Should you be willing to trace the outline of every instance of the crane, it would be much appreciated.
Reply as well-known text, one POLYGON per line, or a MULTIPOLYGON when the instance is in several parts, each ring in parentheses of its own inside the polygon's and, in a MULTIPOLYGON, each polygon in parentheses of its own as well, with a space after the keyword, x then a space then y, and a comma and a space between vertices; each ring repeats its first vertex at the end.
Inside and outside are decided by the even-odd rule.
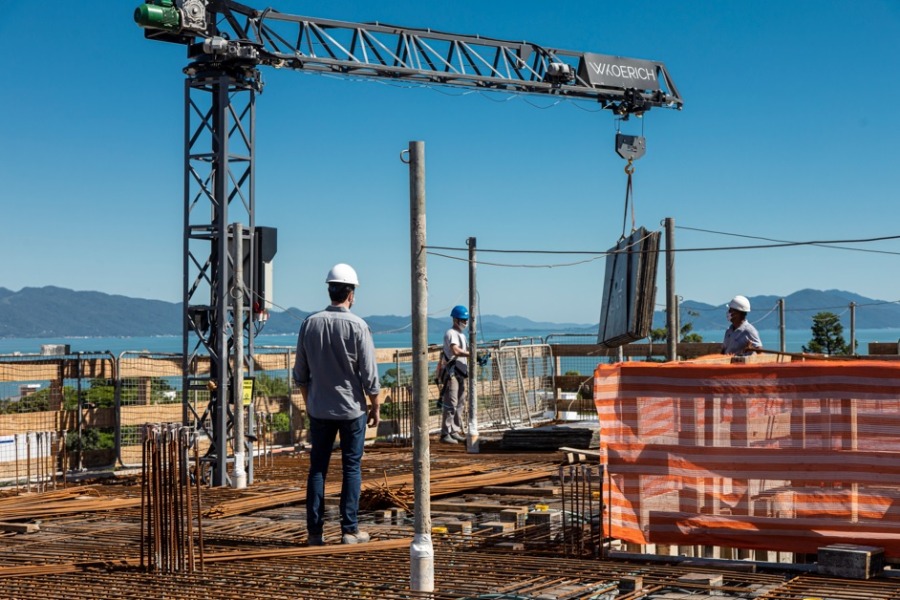
MULTIPOLYGON (((185 45, 189 62, 185 69, 183 323, 183 422, 195 422, 210 437, 211 484, 227 485, 226 463, 228 434, 243 397, 240 366, 246 363, 253 374, 254 332, 265 319, 272 261, 278 243, 275 229, 255 225, 255 97, 264 88, 259 67, 284 68, 315 73, 590 101, 624 120, 657 107, 681 109, 684 104, 663 62, 549 48, 528 41, 511 41, 376 23, 357 23, 285 14, 271 8, 261 10, 230 0, 151 0, 137 7, 133 16, 147 39, 185 45), (210 399, 201 415, 189 400, 192 392, 208 393, 210 399), (193 375, 203 349, 209 356, 209 376, 193 375)), ((617 153, 630 161, 644 153, 643 137, 617 135, 617 153)))

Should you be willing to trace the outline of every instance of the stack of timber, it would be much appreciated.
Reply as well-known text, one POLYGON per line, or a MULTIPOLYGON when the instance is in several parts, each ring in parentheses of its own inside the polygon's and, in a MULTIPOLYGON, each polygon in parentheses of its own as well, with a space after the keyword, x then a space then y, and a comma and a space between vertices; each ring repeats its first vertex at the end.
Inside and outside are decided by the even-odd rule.
POLYGON ((512 430, 506 431, 503 435, 500 446, 504 450, 527 451, 555 451, 562 447, 566 447, 584 449, 599 448, 600 442, 600 429, 598 423, 586 421, 561 425, 550 425, 536 428, 512 430))

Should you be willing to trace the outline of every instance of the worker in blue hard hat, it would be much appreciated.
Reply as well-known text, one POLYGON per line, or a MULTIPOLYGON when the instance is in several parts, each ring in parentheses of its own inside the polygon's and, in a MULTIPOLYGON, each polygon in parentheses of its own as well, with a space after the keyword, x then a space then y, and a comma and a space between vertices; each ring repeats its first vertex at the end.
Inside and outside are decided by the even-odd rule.
POLYGON ((744 356, 752 354, 754 349, 762 348, 762 343, 756 328, 746 320, 751 309, 749 300, 744 296, 737 294, 728 304, 727 316, 731 326, 725 332, 721 353, 731 355, 744 356))
POLYGON ((465 404, 465 381, 468 376, 468 359, 470 355, 465 333, 469 320, 469 311, 465 306, 457 305, 451 311, 452 327, 446 331, 443 341, 440 372, 444 383, 442 387, 442 399, 441 443, 456 444, 466 440, 463 430, 462 415, 465 404))

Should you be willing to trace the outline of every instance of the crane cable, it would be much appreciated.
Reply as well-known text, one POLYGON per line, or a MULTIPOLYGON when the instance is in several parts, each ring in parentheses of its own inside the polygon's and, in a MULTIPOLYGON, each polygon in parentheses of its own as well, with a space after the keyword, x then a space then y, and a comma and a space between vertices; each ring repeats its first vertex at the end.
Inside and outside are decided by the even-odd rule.
POLYGON ((616 153, 628 162, 623 170, 627 176, 623 225, 621 240, 626 238, 627 219, 630 205, 631 209, 631 233, 636 232, 636 223, 633 188, 634 161, 642 157, 645 153, 646 145, 644 135, 644 122, 641 123, 641 135, 626 135, 621 132, 621 122, 627 120, 627 115, 616 120, 615 131, 615 143, 616 153))
POLYGON ((636 229, 636 223, 634 205, 633 195, 632 176, 634 172, 633 159, 628 157, 624 171, 627 175, 627 180, 623 220, 623 229, 620 239, 625 239, 626 233, 627 220, 629 209, 629 204, 631 207, 631 222, 632 226, 631 230, 632 234, 636 229))

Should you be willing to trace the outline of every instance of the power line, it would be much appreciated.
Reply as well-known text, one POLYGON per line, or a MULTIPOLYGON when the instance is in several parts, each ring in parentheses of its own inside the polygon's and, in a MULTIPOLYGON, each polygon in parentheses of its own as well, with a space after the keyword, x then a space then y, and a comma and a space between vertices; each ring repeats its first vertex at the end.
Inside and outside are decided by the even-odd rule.
MULTIPOLYGON (((900 236, 890 236, 875 238, 855 240, 846 240, 798 242, 750 235, 681 226, 675 225, 676 229, 680 229, 699 232, 736 237, 774 242, 784 246, 799 245, 813 245, 821 247, 844 250, 895 255, 900 255, 900 252, 859 248, 854 248, 832 245, 839 243, 859 243, 897 239, 900 238, 900 236)), ((778 246, 761 246, 764 247, 780 247, 778 246)), ((746 248, 752 248, 755 246, 746 246, 746 248)))
MULTIPOLYGON (((799 312, 822 311, 848 310, 848 304, 835 306, 818 306, 806 308, 792 308, 786 307, 783 312, 799 312)), ((864 308, 896 304, 900 304, 900 299, 892 301, 881 301, 866 303, 856 303, 856 308, 864 308)), ((699 312, 708 312, 721 310, 723 306, 713 306, 705 307, 691 306, 685 307, 680 304, 680 309, 699 312)), ((661 310, 665 307, 661 304, 656 304, 661 310)), ((777 305, 768 312, 774 311, 777 307, 777 305)))
MULTIPOLYGON (((741 250, 761 249, 806 246, 820 246, 850 250, 876 252, 895 255, 900 255, 900 252, 883 251, 849 248, 843 248, 832 246, 834 244, 865 243, 900 239, 900 235, 869 238, 830 240, 796 241, 777 241, 771 244, 760 244, 737 246, 703 247, 697 248, 675 248, 671 252, 695 252, 741 250)), ((479 248, 479 253, 536 254, 554 255, 565 254, 575 254, 599 256, 604 256, 624 250, 614 251, 557 250, 511 249, 497 249, 479 248)), ((427 249, 450 251, 467 252, 468 248, 437 246, 426 246, 427 249)), ((710 231, 710 233, 721 233, 725 235, 739 235, 710 231)), ((705 231, 700 229, 692 229, 697 231, 705 231)), ((684 227, 678 227, 682 229, 691 229, 684 227)), ((744 237, 753 238, 753 236, 741 236, 744 237)), ((758 237, 756 239, 768 239, 758 237)))

